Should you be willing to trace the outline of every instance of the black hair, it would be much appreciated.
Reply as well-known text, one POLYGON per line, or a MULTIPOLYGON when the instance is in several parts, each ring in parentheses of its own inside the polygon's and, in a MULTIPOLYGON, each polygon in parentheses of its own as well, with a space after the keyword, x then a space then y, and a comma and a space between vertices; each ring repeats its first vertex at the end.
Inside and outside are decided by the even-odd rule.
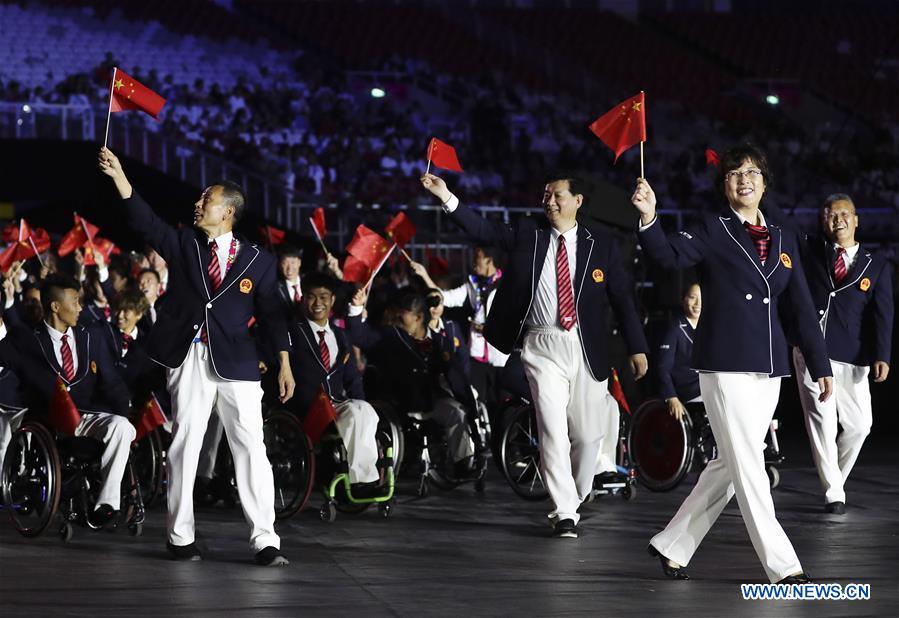
POLYGON ((582 177, 575 174, 567 173, 563 171, 556 171, 547 175, 545 179, 545 184, 549 184, 556 181, 564 180, 568 182, 570 191, 572 195, 582 195, 582 206, 587 202, 591 188, 591 184, 582 177))
POLYGON ((729 148, 720 158, 720 163, 717 169, 716 185, 719 192, 723 195, 725 190, 726 176, 729 172, 738 169, 743 163, 747 159, 753 162, 759 169, 762 173, 766 188, 771 186, 772 180, 767 158, 763 150, 750 143, 746 143, 729 148))
POLYGON ((246 198, 242 187, 235 182, 224 180, 219 180, 210 184, 210 186, 219 186, 222 190, 222 198, 225 204, 234 209, 233 219, 235 223, 241 219, 245 211, 246 203, 246 198))
POLYGON ((333 277, 327 274, 319 272, 311 272, 304 276, 301 281, 301 288, 304 295, 310 294, 313 289, 324 288, 336 295, 339 287, 338 281, 333 277))
POLYGON ((853 199, 847 194, 843 193, 834 193, 826 197, 820 209, 820 212, 830 208, 835 202, 840 201, 846 201, 853 205, 854 210, 855 206, 853 199))
POLYGON ((60 302, 63 298, 64 290, 71 289, 80 293, 81 287, 77 281, 71 276, 59 273, 54 273, 47 276, 40 285, 41 301, 44 316, 50 316, 52 312, 50 306, 53 301, 60 302))
POLYGON ((114 306, 117 311, 126 310, 130 310, 142 315, 146 313, 149 309, 149 302, 144 295, 138 290, 129 288, 123 291, 114 302, 114 306))
POLYGON ((400 311, 407 311, 421 315, 423 320, 428 320, 428 307, 425 299, 421 294, 413 292, 407 292, 401 296, 395 307, 400 311))
POLYGON ((144 268, 139 271, 138 276, 138 280, 144 274, 149 273, 156 277, 157 281, 161 284, 161 278, 159 274, 155 269, 149 268, 144 268))
POLYGON ((302 255, 300 250, 296 247, 292 245, 284 244, 279 247, 277 251, 277 255, 279 260, 285 258, 291 257, 295 257, 302 260, 302 255))

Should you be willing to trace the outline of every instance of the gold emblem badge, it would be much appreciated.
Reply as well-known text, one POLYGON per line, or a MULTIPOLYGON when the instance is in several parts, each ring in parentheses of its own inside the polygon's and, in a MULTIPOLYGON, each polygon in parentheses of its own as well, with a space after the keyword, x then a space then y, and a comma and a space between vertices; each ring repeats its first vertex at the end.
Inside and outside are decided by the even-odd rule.
POLYGON ((860 289, 865 292, 869 290, 871 283, 870 279, 866 277, 861 280, 859 284, 860 289))
POLYGON ((239 291, 245 294, 249 294, 252 289, 253 285, 252 281, 248 278, 243 278, 239 284, 239 291))
POLYGON ((787 253, 781 253, 780 256, 780 260, 783 265, 787 268, 792 268, 792 261, 790 257, 787 253))
POLYGON ((95 361, 91 361, 90 364, 90 369, 92 373, 96 374, 97 372, 97 366, 95 361))
POLYGON ((593 280, 597 283, 602 283, 604 280, 604 273, 601 269, 597 268, 597 269, 593 270, 592 275, 593 280))
POLYGON ((461 343, 458 337, 454 337, 453 341, 454 345, 454 348, 459 348, 461 344, 461 343))

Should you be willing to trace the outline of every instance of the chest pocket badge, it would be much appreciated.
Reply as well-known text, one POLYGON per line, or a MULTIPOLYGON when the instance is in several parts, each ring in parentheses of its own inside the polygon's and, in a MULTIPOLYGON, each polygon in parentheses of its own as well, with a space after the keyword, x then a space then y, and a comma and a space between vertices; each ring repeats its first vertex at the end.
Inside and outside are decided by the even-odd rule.
POLYGON ((97 366, 95 361, 91 361, 90 364, 90 369, 93 374, 96 374, 97 372, 97 366))
POLYGON ((252 281, 248 278, 243 278, 239 284, 239 288, 240 292, 245 294, 249 294, 253 287, 252 281))
POLYGON ((859 287, 861 291, 866 292, 870 289, 871 285, 871 283, 870 279, 866 277, 861 280, 859 284, 859 287))
POLYGON ((790 257, 787 253, 781 253, 780 256, 780 260, 783 265, 787 268, 791 269, 792 267, 792 261, 790 257))
POLYGON ((598 283, 602 283, 604 280, 604 273, 601 269, 597 268, 597 269, 593 270, 592 275, 594 282, 598 283))

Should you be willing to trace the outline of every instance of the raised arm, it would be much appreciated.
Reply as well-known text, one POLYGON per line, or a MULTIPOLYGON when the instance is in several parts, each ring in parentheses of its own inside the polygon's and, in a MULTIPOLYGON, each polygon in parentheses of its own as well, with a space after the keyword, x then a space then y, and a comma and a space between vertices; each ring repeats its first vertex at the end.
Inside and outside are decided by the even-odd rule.
POLYGON ((362 319, 364 308, 368 298, 368 290, 364 287, 358 289, 352 298, 346 322, 346 330, 352 344, 358 347, 367 353, 381 342, 382 335, 379 329, 374 328, 362 319))
POLYGON ((682 232, 672 235, 666 236, 659 223, 656 212, 656 197, 648 182, 642 178, 637 181, 636 188, 631 200, 640 216, 640 224, 638 236, 641 245, 652 260, 663 267, 680 269, 690 267, 702 261, 705 251, 705 242, 702 234, 682 232))

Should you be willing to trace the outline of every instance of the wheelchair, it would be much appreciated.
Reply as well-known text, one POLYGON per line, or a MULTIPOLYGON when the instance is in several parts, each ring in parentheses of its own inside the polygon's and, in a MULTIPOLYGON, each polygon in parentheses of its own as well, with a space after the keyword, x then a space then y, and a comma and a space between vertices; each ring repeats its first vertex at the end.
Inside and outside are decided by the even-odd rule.
MULTIPOLYGON (((319 511, 323 521, 334 522, 337 512, 358 513, 377 503, 380 515, 387 517, 391 514, 395 487, 394 436, 402 435, 400 427, 388 416, 381 413, 377 405, 380 419, 376 435, 379 455, 378 468, 381 474, 380 482, 387 490, 379 496, 362 498, 353 496, 349 481, 347 455, 343 442, 336 430, 327 432, 316 448, 304 431, 302 422, 294 413, 282 408, 273 408, 266 416, 263 426, 267 454, 272 467, 275 489, 275 510, 277 519, 286 519, 296 514, 307 504, 316 485, 320 486, 326 501, 319 511)), ((220 448, 220 455, 228 456, 227 448, 220 448)), ((228 466, 219 461, 216 469, 228 466)))
MULTIPOLYGON (((41 422, 26 419, 13 434, 0 471, 4 505, 14 526, 24 537, 38 537, 58 519, 58 536, 65 542, 72 540, 75 523, 90 528, 89 519, 102 479, 99 461, 104 447, 101 442, 89 437, 55 437, 54 432, 41 422)), ((115 528, 124 523, 132 537, 141 535, 145 518, 145 507, 132 462, 129 458, 122 482, 122 501, 119 516, 111 525, 115 528)))
MULTIPOLYGON (((500 443, 500 467, 507 482, 518 496, 529 501, 542 501, 549 497, 543 476, 537 424, 536 410, 530 401, 520 397, 507 400, 504 414, 505 426, 500 443)), ((614 474, 596 476, 594 487, 587 499, 588 502, 602 495, 621 495, 627 502, 636 498, 636 471, 630 459, 630 451, 625 439, 628 434, 629 414, 619 409, 619 436, 617 469, 614 474)))
POLYGON ((166 487, 166 471, 165 462, 167 450, 171 440, 170 434, 160 427, 147 434, 138 441, 132 444, 131 451, 131 461, 141 493, 145 507, 149 508, 165 495, 166 487))
POLYGON ((425 414, 416 411, 408 412, 403 427, 403 466, 413 466, 417 473, 417 484, 416 495, 421 498, 427 497, 431 491, 431 486, 447 491, 463 484, 471 482, 478 493, 483 493, 486 488, 486 472, 488 467, 491 438, 491 429, 487 408, 483 403, 478 402, 475 416, 467 417, 469 434, 474 446, 473 462, 469 473, 463 476, 457 476, 449 451, 449 447, 444 429, 436 423, 426 418, 425 414))
MULTIPOLYGON (((678 485, 691 470, 701 471, 717 454, 717 449, 710 425, 702 404, 686 404, 687 413, 677 420, 669 414, 667 404, 658 398, 643 403, 634 414, 628 438, 628 444, 641 484, 655 492, 669 491, 678 485)), ((773 419, 769 429, 765 454, 766 469, 772 489, 778 487, 780 476, 777 466, 783 463, 784 458, 780 452, 776 433, 779 425, 777 419, 773 419)))

